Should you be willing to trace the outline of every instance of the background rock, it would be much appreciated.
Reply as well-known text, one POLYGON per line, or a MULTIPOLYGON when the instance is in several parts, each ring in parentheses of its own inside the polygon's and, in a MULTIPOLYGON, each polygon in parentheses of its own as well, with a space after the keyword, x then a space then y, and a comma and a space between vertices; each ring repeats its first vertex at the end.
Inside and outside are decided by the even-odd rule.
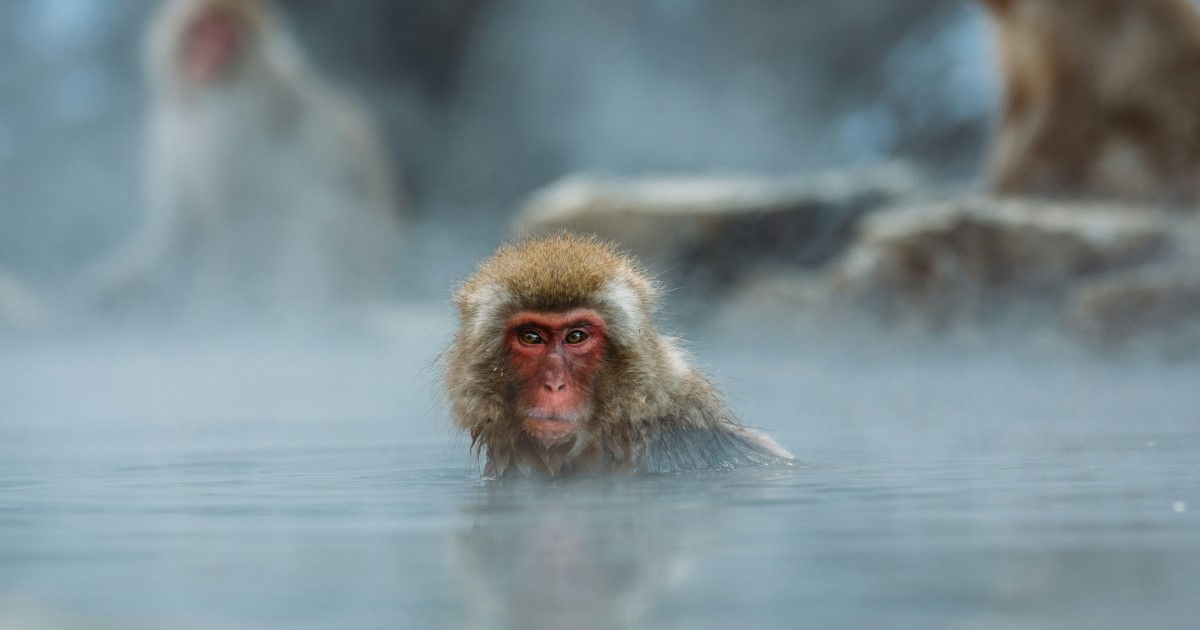
POLYGON ((1085 283, 1071 291, 1066 308, 1066 321, 1069 330, 1086 343, 1104 348, 1121 346, 1138 336, 1168 336, 1182 346, 1176 350, 1200 348, 1200 270, 1194 266, 1154 267, 1112 277, 1104 277, 1085 283))
POLYGON ((1056 299, 1076 280, 1114 269, 1128 268, 1165 256, 1170 248, 1170 221, 1147 210, 1109 204, 1084 204, 1023 200, 999 201, 983 197, 967 197, 944 202, 918 205, 880 212, 863 222, 852 246, 830 271, 831 290, 888 317, 917 317, 939 326, 961 319, 985 319, 995 316, 1011 304, 1036 298, 1056 299))
POLYGON ((856 220, 869 211, 920 194, 920 178, 909 168, 896 162, 873 168, 827 172, 807 177, 775 178, 726 176, 661 177, 624 179, 593 175, 574 175, 566 178, 534 194, 517 216, 514 229, 520 234, 538 235, 564 230, 595 234, 617 242, 640 258, 653 272, 674 274, 672 281, 696 292, 723 289, 743 275, 748 268, 766 265, 813 267, 826 263, 846 246, 856 220))

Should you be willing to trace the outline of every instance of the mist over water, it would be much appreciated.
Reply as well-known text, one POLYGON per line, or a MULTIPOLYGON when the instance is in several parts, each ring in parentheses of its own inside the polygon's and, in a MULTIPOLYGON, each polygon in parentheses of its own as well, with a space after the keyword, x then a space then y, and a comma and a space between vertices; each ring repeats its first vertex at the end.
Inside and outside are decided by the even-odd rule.
POLYGON ((963 332, 951 338, 766 312, 754 304, 709 303, 699 318, 669 294, 662 327, 681 334, 745 423, 763 428, 798 457, 797 465, 763 469, 540 482, 482 482, 467 438, 449 427, 437 360, 454 330, 450 288, 501 240, 515 204, 535 187, 574 169, 626 173, 698 171, 795 172, 900 153, 951 179, 969 177, 991 106, 980 12, 953 2, 797 4, 791 8, 699 2, 461 3, 462 18, 365 1, 354 14, 311 1, 286 4, 315 63, 356 91, 383 119, 414 195, 414 215, 389 293, 368 303, 289 321, 222 311, 183 321, 151 309, 129 315, 98 314, 70 292, 83 271, 131 233, 140 216, 139 139, 145 97, 136 67, 136 41, 153 2, 25 1, 0 6, 0 95, 0 265, 49 310, 37 326, 0 324, 0 627, 733 627, 1066 628, 1189 627, 1200 614, 1193 587, 1200 581, 1200 389, 1195 361, 1084 352, 1052 333, 963 332), (456 36, 455 64, 420 66, 371 56, 391 35, 386 29, 351 47, 338 46, 337 34, 407 9, 456 36))
POLYGON ((1050 361, 937 352, 917 356, 850 348, 842 354, 774 342, 698 339, 692 349, 724 387, 743 420, 766 429, 801 459, 795 467, 537 483, 481 482, 466 439, 448 431, 429 362, 445 340, 446 316, 408 317, 410 337, 382 344, 375 340, 310 341, 246 339, 48 344, 0 359, 0 399, 5 401, 0 457, 0 581, 8 624, 293 627, 414 625, 504 627, 651 625, 671 627, 788 626, 800 620, 825 626, 954 627, 964 626, 1185 627, 1198 611, 1190 590, 1197 576, 1197 399, 1194 364, 1050 361))

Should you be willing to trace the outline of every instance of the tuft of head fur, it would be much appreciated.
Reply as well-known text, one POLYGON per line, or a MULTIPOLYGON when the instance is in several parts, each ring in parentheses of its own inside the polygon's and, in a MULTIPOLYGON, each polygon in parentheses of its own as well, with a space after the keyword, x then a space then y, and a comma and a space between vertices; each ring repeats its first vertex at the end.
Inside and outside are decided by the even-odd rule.
POLYGON ((593 237, 583 237, 564 232, 546 238, 526 240, 502 247, 461 287, 456 300, 462 321, 469 324, 476 335, 499 331, 508 317, 519 310, 558 312, 584 307, 596 309, 605 319, 610 334, 618 343, 627 344, 645 334, 654 334, 653 317, 658 290, 635 261, 608 243, 593 237))
MULTIPOLYGON (((657 455, 648 451, 672 441, 667 436, 718 431, 732 442, 751 444, 747 451, 770 453, 769 458, 788 459, 789 455, 763 435, 759 441, 750 440, 705 377, 691 366, 675 340, 660 335, 653 322, 659 290, 635 261, 605 241, 564 233, 527 240, 499 248, 461 287, 456 298, 460 320, 457 334, 445 356, 447 393, 455 423, 470 434, 476 450, 486 456, 486 476, 539 473, 555 474, 584 470, 649 470, 649 462, 677 461, 665 447, 657 455), (608 339, 607 350, 592 379, 593 410, 580 424, 573 439, 552 448, 541 448, 523 432, 518 410, 514 406, 513 370, 503 344, 505 321, 520 311, 561 312, 578 308, 594 309, 604 320, 608 339)), ((702 461, 718 461, 715 455, 702 461)))

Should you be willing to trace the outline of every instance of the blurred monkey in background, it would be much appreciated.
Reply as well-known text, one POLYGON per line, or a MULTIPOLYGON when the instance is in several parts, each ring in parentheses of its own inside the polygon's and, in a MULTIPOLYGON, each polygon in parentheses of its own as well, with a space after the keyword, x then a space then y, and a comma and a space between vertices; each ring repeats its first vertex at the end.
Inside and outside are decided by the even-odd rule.
POLYGON ((1016 195, 1102 196, 1151 201, 1194 202, 1200 189, 1200 18, 1190 0, 985 0, 996 29, 1005 92, 1001 119, 990 155, 990 184, 995 193, 1016 195))
POLYGON ((381 139, 382 134, 368 114, 313 74, 274 5, 266 0, 170 0, 161 7, 147 33, 144 54, 152 100, 147 132, 146 162, 147 216, 133 238, 95 274, 89 288, 105 304, 146 292, 194 308, 243 308, 258 314, 277 315, 371 298, 383 293, 399 238, 401 211, 394 179, 396 172, 381 139))

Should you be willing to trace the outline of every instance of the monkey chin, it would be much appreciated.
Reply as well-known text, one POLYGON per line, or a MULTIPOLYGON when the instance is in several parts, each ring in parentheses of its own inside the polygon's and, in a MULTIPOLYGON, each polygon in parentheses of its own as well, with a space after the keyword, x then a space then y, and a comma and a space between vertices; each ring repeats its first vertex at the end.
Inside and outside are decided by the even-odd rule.
POLYGON ((551 416, 536 414, 529 414, 522 422, 522 429, 524 433, 539 443, 542 448, 547 450, 567 444, 576 436, 578 426, 578 419, 573 416, 565 416, 561 415, 551 416))

